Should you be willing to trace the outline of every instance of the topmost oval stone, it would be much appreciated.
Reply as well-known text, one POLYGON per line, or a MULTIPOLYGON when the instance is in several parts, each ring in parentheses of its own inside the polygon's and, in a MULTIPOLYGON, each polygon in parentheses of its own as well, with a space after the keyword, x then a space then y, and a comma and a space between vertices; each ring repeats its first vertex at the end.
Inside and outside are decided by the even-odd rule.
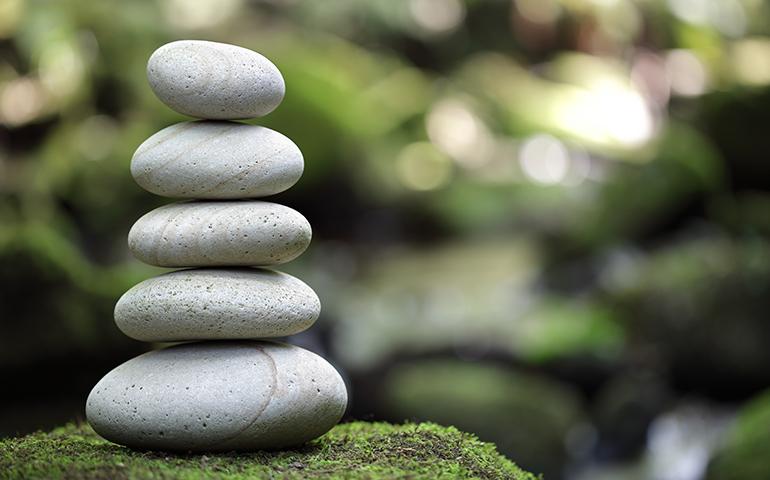
POLYGON ((162 46, 153 53, 148 62, 147 73, 150 86, 158 98, 177 112, 194 117, 209 119, 243 119, 263 116, 274 110, 283 99, 285 88, 283 77, 275 65, 262 55, 248 49, 233 45, 207 41, 185 40, 172 42, 162 46))

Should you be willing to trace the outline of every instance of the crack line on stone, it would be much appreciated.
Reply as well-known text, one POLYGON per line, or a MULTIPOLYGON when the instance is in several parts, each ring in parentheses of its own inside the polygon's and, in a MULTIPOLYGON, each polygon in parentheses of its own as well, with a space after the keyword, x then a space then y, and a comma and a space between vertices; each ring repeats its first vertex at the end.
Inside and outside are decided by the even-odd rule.
MULTIPOLYGON (((203 228, 206 223, 213 225, 218 220, 218 216, 223 212, 236 206, 229 202, 224 202, 224 204, 216 207, 211 204, 199 204, 196 206, 200 207, 200 216, 199 221, 195 227, 190 230, 199 233, 193 237, 195 247, 194 251, 205 261, 217 261, 216 258, 211 259, 211 256, 206 254, 201 246, 201 239, 203 234, 199 232, 206 232, 207 228, 203 228), (207 207, 209 211, 204 211, 207 207)), ((214 247, 214 251, 222 251, 226 248, 216 248, 216 237, 219 231, 224 230, 226 234, 230 231, 226 229, 212 229, 210 242, 214 247)), ((210 264, 203 263, 204 266, 216 266, 216 263, 210 264)), ((230 263, 225 260, 225 264, 230 263)))
MULTIPOLYGON (((170 210, 177 207, 178 211, 169 213, 164 212, 166 215, 165 224, 155 239, 149 239, 150 247, 150 258, 154 257, 155 261, 154 263, 144 262, 153 265, 162 266, 166 266, 161 260, 161 255, 163 250, 160 245, 163 241, 164 236, 167 236, 169 230, 174 222, 185 213, 185 208, 183 208, 181 203, 173 203, 159 208, 161 209, 166 208, 170 210)), ((151 211, 150 213, 156 212, 158 209, 151 211)), ((150 237, 150 233, 148 233, 146 237, 150 237)))
POLYGON ((271 384, 271 388, 267 402, 257 411, 253 419, 246 425, 232 435, 216 443, 215 448, 233 440, 234 440, 254 425, 268 407, 273 399, 278 386, 278 374, 275 362, 271 355, 266 352, 261 346, 255 346, 255 348, 264 355, 268 359, 270 366, 272 379, 271 384))

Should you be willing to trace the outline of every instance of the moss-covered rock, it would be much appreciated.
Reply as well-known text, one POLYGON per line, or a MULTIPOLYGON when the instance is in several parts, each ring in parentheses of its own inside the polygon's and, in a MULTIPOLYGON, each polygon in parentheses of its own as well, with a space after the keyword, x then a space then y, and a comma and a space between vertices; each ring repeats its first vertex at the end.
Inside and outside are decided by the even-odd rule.
POLYGON ((741 411, 736 423, 727 438, 725 444, 717 453, 710 463, 706 477, 709 480, 753 480, 770 478, 770 462, 768 458, 770 451, 770 389, 749 402, 741 411))
POLYGON ((398 425, 382 423, 354 422, 337 426, 323 437, 295 450, 268 452, 196 455, 179 455, 160 452, 140 452, 112 444, 99 437, 86 425, 71 424, 48 433, 36 433, 25 437, 0 440, 0 477, 7 479, 36 479, 47 478, 84 479, 234 479, 256 478, 289 479, 375 479, 389 478, 431 479, 468 478, 532 480, 539 478, 522 470, 497 452, 494 445, 481 442, 475 437, 451 427, 444 427, 429 423, 398 425))
POLYGON ((564 440, 570 429, 583 421, 583 412, 579 396, 567 385, 489 363, 461 361, 452 359, 431 359, 397 365, 383 378, 381 395, 388 410, 395 413, 396 417, 454 425, 463 430, 473 432, 486 441, 493 442, 502 453, 512 456, 523 466, 544 473, 546 477, 560 477, 567 458, 564 440))

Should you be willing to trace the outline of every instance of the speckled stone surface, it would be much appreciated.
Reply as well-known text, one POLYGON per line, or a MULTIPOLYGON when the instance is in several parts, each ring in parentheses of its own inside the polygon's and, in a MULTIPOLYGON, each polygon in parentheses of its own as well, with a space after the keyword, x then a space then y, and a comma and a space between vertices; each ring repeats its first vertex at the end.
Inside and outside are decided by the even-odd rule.
POLYGON ((170 126, 153 135, 138 148, 131 161, 131 173, 137 183, 147 191, 166 197, 212 199, 230 199, 262 197, 282 192, 296 183, 303 173, 304 163, 301 152, 295 144, 282 134, 264 127, 234 122, 216 121, 181 122, 170 126))
POLYGON ((275 65, 262 55, 242 47, 220 43, 196 40, 184 40, 169 43, 162 46, 153 53, 148 62, 147 75, 151 87, 158 98, 175 111, 190 116, 209 119, 240 119, 264 116, 275 109, 283 99, 285 88, 283 77, 275 65))
POLYGON ((247 451, 293 447, 324 434, 340 420, 347 406, 347 392, 340 374, 324 359, 302 348, 261 339, 291 335, 309 328, 320 315, 320 300, 309 286, 288 274, 254 267, 280 264, 293 260, 308 247, 312 234, 308 221, 298 212, 283 205, 253 199, 285 191, 297 182, 305 168, 302 153, 286 136, 264 127, 228 121, 263 116, 277 107, 286 91, 282 75, 270 61, 255 52, 236 46, 204 41, 176 41, 158 48, 149 59, 147 73, 151 87, 159 99, 178 112, 208 120, 180 123, 161 130, 139 146, 131 162, 131 172, 137 183, 148 191, 163 196, 195 199, 165 205, 138 218, 128 234, 128 249, 142 262, 163 267, 192 267, 145 280, 124 294, 115 307, 115 322, 124 334, 143 342, 190 342, 143 354, 115 368, 98 382, 87 399, 86 416, 93 429, 109 441, 136 448, 176 451, 247 451))
POLYGON ((265 269, 248 268, 214 269, 208 268, 177 271, 146 280, 135 286, 122 296, 115 307, 115 321, 120 330, 128 336, 141 341, 156 342, 211 339, 248 339, 278 337, 292 335, 309 328, 319 316, 321 305, 316 293, 301 280, 287 274, 265 269))
POLYGON ((202 451, 253 450, 297 445, 323 434, 339 421, 346 407, 347 395, 343 380, 333 367, 321 357, 298 347, 270 341, 233 341, 183 344, 150 352, 130 360, 111 371, 94 387, 87 400, 86 413, 89 422, 96 432, 111 441, 132 447, 167 450, 202 451))
POLYGON ((270 202, 254 201, 194 201, 174 203, 157 208, 140 218, 131 228, 128 238, 129 249, 140 260, 148 264, 167 267, 228 266, 265 266, 285 263, 299 256, 309 245, 311 238, 311 227, 303 215, 288 207, 270 202))

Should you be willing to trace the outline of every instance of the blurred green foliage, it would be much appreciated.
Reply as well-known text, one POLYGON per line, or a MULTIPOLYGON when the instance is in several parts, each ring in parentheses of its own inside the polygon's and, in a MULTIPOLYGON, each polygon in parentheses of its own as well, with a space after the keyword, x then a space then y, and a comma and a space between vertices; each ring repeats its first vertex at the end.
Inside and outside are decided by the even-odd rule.
POLYGON ((495 443, 501 451, 515 456, 522 465, 546 466, 542 473, 557 476, 568 458, 564 440, 571 428, 581 420, 582 410, 579 399, 573 392, 556 382, 545 380, 536 376, 519 374, 499 367, 469 362, 431 360, 400 366, 396 366, 384 380, 383 387, 386 397, 386 404, 395 416, 408 419, 425 418, 440 424, 455 424, 458 428, 473 431, 495 443))
MULTIPOLYGON (((185 37, 236 43, 271 57, 286 77, 287 98, 272 115, 252 121, 281 131, 299 145, 306 158, 306 172, 298 186, 274 198, 305 213, 315 230, 309 253, 284 268, 315 287, 325 306, 318 328, 295 340, 324 350, 346 372, 352 391, 352 416, 433 418, 467 427, 505 446, 510 456, 526 455, 537 472, 564 465, 574 473, 587 461, 634 461, 646 448, 648 424, 667 410, 689 399, 738 404, 770 385, 767 318, 770 277, 770 168, 766 135, 770 128, 770 4, 755 0, 337 0, 322 2, 291 0, 160 0, 156 1, 0 0, 0 365, 20 395, 9 411, 18 412, 41 392, 25 388, 32 371, 44 383, 63 374, 54 367, 92 369, 94 378, 113 366, 106 357, 146 349, 120 335, 110 319, 115 300, 132 285, 161 271, 129 258, 124 239, 134 219, 166 201, 142 191, 131 179, 127 168, 135 147, 160 128, 185 119, 154 99, 145 79, 145 61, 158 45, 185 37), (530 390, 548 401, 530 403, 527 432, 550 440, 525 446, 509 433, 518 416, 514 393, 530 390), (388 404, 376 400, 370 382, 393 365, 405 365, 388 404), (437 401, 438 391, 453 399, 436 412, 419 405, 437 401), (554 430, 546 429, 553 404, 564 406, 554 430), (467 415, 458 412, 491 406, 496 413, 467 415), (67 364, 75 355, 94 359, 92 364, 67 364), (444 362, 424 366, 425 357, 444 362), (490 359, 510 368, 490 367, 490 359)), ((76 387, 53 395, 84 396, 76 387)), ((27 428, 42 426, 32 417, 27 428)))
POLYGON ((742 409, 736 423, 730 432, 720 450, 711 463, 706 478, 710 480, 744 480, 764 478, 770 476, 770 466, 767 461, 767 450, 770 433, 770 393, 764 392, 753 399, 742 409))

